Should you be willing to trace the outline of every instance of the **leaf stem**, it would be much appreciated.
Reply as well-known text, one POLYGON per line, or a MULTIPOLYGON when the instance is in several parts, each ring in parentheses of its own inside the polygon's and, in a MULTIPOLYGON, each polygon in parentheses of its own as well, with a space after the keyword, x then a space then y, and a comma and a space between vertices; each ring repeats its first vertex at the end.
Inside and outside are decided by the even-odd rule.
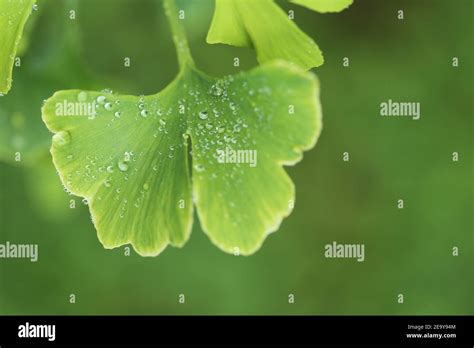
POLYGON ((192 57, 187 38, 184 26, 181 22, 183 20, 179 18, 180 13, 178 11, 175 0, 164 0, 164 5, 165 11, 168 21, 170 25, 171 31, 176 49, 177 54, 180 67, 182 69, 188 66, 194 66, 194 61, 192 57))

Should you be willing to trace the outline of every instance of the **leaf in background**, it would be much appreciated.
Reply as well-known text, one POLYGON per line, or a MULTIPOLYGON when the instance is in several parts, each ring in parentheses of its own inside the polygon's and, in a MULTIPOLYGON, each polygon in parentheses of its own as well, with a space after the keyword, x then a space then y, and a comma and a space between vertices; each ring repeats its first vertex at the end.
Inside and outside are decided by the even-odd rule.
POLYGON ((289 0, 290 2, 306 7, 310 9, 321 13, 340 12, 345 9, 349 7, 353 2, 353 0, 289 0))
POLYGON ((15 67, 15 88, 7 95, 0 98, 0 160, 13 163, 32 164, 43 154, 47 153, 51 138, 41 119, 41 107, 44 100, 57 90, 77 86, 81 88, 94 88, 96 85, 90 74, 80 61, 80 41, 78 37, 78 24, 64 15, 67 9, 74 8, 74 2, 66 1, 39 1, 38 11, 34 12, 29 23, 34 20, 37 27, 31 32, 30 44, 27 51, 21 59, 21 66, 15 67), (21 156, 21 162, 15 162, 18 152, 21 156))
POLYGON ((14 162, 26 164, 34 162, 41 154, 47 153, 47 149, 50 142, 50 136, 41 121, 40 114, 40 109, 44 99, 54 91, 55 84, 48 80, 44 79, 37 74, 29 71, 26 69, 20 69, 16 75, 16 87, 6 96, 1 98, 0 109, 0 160, 7 162, 14 163, 14 162))
MULTIPOLYGON (((24 174, 24 184, 30 203, 30 207, 35 210, 40 214, 41 218, 56 222, 60 222, 71 218, 76 210, 70 208, 70 200, 75 198, 69 195, 63 188, 61 184, 55 168, 48 153, 44 153, 36 162, 33 170, 26 170, 24 174)), ((78 201, 77 204, 83 204, 78 201)))
POLYGON ((323 64, 324 59, 320 50, 316 43, 302 31, 298 27, 279 6, 271 0, 216 0, 216 4, 214 16, 206 41, 211 44, 220 43, 243 47, 255 47, 258 61, 262 63, 276 59, 282 59, 295 64, 306 70, 323 64))
POLYGON ((192 224, 194 199, 203 230, 218 247, 229 253, 239 250, 240 254, 247 255, 257 251, 268 234, 278 228, 283 218, 291 212, 295 186, 281 166, 294 164, 302 158, 302 152, 314 146, 321 129, 321 112, 318 95, 318 85, 314 76, 284 62, 278 62, 262 66, 252 71, 223 79, 211 78, 192 68, 184 69, 175 81, 158 94, 144 97, 127 96, 75 90, 58 92, 46 102, 43 108, 43 120, 54 135, 51 150, 54 162, 64 184, 73 194, 87 198, 100 241, 107 248, 113 248, 130 242, 138 253, 145 256, 158 255, 168 244, 180 247, 189 239, 192 224), (240 150, 256 151, 255 166, 245 163, 222 163, 219 150, 228 152, 240 150), (189 147, 192 148, 192 180, 188 163, 189 147), (69 108, 70 114, 60 115, 69 108))
POLYGON ((20 41, 24 26, 35 2, 35 0, 0 0, 0 86, 0 93, 6 94, 10 90, 12 81, 12 71, 18 45, 20 41))

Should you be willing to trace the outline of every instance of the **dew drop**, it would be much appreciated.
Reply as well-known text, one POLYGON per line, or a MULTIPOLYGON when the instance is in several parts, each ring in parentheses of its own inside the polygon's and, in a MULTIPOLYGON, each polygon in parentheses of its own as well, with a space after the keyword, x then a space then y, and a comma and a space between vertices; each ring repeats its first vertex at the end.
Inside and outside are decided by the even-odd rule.
POLYGON ((116 111, 118 112, 114 112, 116 113, 114 114, 116 118, 120 118, 122 114, 120 111, 116 111))
POLYGON ((118 164, 119 170, 123 172, 126 172, 128 169, 128 164, 126 162, 122 161, 121 160, 118 164))
POLYGON ((140 113, 141 116, 145 118, 148 116, 148 111, 146 110, 142 110, 140 113))
POLYGON ((149 189, 149 185, 150 184, 146 183, 143 185, 143 189, 146 191, 149 189))
POLYGON ((99 104, 105 104, 106 100, 106 97, 104 96, 98 96, 97 99, 96 99, 99 104))
POLYGON ((199 114, 199 118, 202 120, 206 120, 208 118, 208 114, 207 111, 201 111, 199 114))
POLYGON ((113 109, 113 104, 109 102, 107 102, 106 104, 105 102, 104 108, 109 111, 113 109))
POLYGON ((71 136, 69 132, 67 131, 61 131, 53 135, 53 143, 57 145, 58 146, 62 146, 66 145, 70 142, 71 138, 71 136))
POLYGON ((77 100, 80 102, 85 102, 87 99, 87 93, 84 91, 80 91, 82 92, 79 92, 77 96, 77 100))
POLYGON ((203 172, 205 170, 204 166, 200 164, 195 164, 197 165, 194 165, 195 170, 198 172, 203 172))
POLYGON ((217 96, 221 96, 223 92, 222 88, 216 84, 216 85, 211 86, 210 93, 213 95, 217 96))
POLYGON ((114 169, 112 165, 109 165, 106 170, 107 170, 108 173, 113 173, 114 171, 114 169))

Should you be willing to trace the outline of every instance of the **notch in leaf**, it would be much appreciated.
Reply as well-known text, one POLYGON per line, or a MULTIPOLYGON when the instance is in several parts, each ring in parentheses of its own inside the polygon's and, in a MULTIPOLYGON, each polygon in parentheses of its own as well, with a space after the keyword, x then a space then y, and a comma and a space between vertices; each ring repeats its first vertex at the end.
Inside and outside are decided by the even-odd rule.
POLYGON ((259 249, 268 234, 276 230, 293 208, 294 185, 281 165, 292 165, 301 160, 303 151, 313 147, 321 130, 321 111, 318 94, 318 84, 315 76, 285 62, 275 62, 238 75, 220 79, 210 77, 195 68, 174 1, 165 0, 166 11, 171 25, 180 64, 180 74, 166 89, 154 95, 139 97, 78 90, 56 92, 45 104, 42 111, 44 123, 54 133, 51 151, 54 163, 66 188, 76 195, 88 199, 92 219, 104 248, 112 248, 131 243, 137 252, 144 256, 156 256, 169 244, 178 247, 183 246, 190 235, 195 204, 203 230, 214 244, 226 252, 248 255, 259 249), (187 163, 190 147, 192 156, 191 174, 187 163), (252 153, 254 161, 246 161, 252 153))

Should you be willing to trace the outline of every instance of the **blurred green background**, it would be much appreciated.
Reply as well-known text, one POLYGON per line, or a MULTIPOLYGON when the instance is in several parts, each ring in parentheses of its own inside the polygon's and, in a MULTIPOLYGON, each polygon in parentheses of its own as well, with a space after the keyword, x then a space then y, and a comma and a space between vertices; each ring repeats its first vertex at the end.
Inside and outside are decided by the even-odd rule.
MULTIPOLYGON (((98 240, 86 206, 78 198, 65 194, 49 157, 50 136, 41 120, 40 106, 55 90, 72 88, 109 89, 122 93, 149 94, 164 88, 177 73, 177 61, 159 0, 39 0, 22 41, 22 66, 14 69, 13 90, 0 99, 0 243, 39 243, 39 261, 0 259, 0 314, 474 314, 473 141, 473 0, 358 0, 347 10, 339 14, 319 14, 280 0, 284 10, 294 9, 297 24, 318 42, 325 55, 325 65, 314 70, 320 78, 325 127, 316 148, 306 153, 302 162, 287 169, 296 185, 296 210, 252 257, 240 257, 224 254, 206 239, 196 217, 191 238, 182 250, 169 247, 157 258, 143 258, 133 253, 125 257, 124 248, 104 250, 98 240), (379 104, 388 100, 421 102, 421 119, 380 117, 379 104), (365 263, 349 259, 325 259, 324 245, 331 242, 365 244, 365 263), (123 57, 131 57, 131 68, 123 68, 123 57), (14 162, 14 153, 22 152, 22 162, 14 162), (397 199, 404 199, 405 209, 397 209, 397 199), (452 57, 459 57, 459 68, 452 67, 452 57), (343 56, 350 59, 350 67, 342 67, 343 56), (452 162, 452 152, 459 152, 459 162, 452 162), (288 304, 288 294, 295 294, 295 304, 288 304), (347 150, 351 160, 345 163, 341 157, 347 150), (404 10, 404 20, 397 19, 397 10, 404 10), (459 257, 452 256, 452 247, 459 247, 459 257), (404 304, 397 303, 397 294, 404 294, 404 304), (179 294, 185 294, 186 303, 178 303, 179 294), (76 295, 76 304, 69 303, 70 293, 76 295), (70 200, 75 199, 76 209, 69 209, 70 200), (68 18, 75 9, 76 20, 68 18)), ((213 12, 214 0, 182 0, 179 5, 186 9, 187 27, 196 64, 209 74, 220 76, 250 69, 257 64, 253 50, 204 43, 213 12), (233 67, 233 57, 240 57, 241 67, 233 67)))

